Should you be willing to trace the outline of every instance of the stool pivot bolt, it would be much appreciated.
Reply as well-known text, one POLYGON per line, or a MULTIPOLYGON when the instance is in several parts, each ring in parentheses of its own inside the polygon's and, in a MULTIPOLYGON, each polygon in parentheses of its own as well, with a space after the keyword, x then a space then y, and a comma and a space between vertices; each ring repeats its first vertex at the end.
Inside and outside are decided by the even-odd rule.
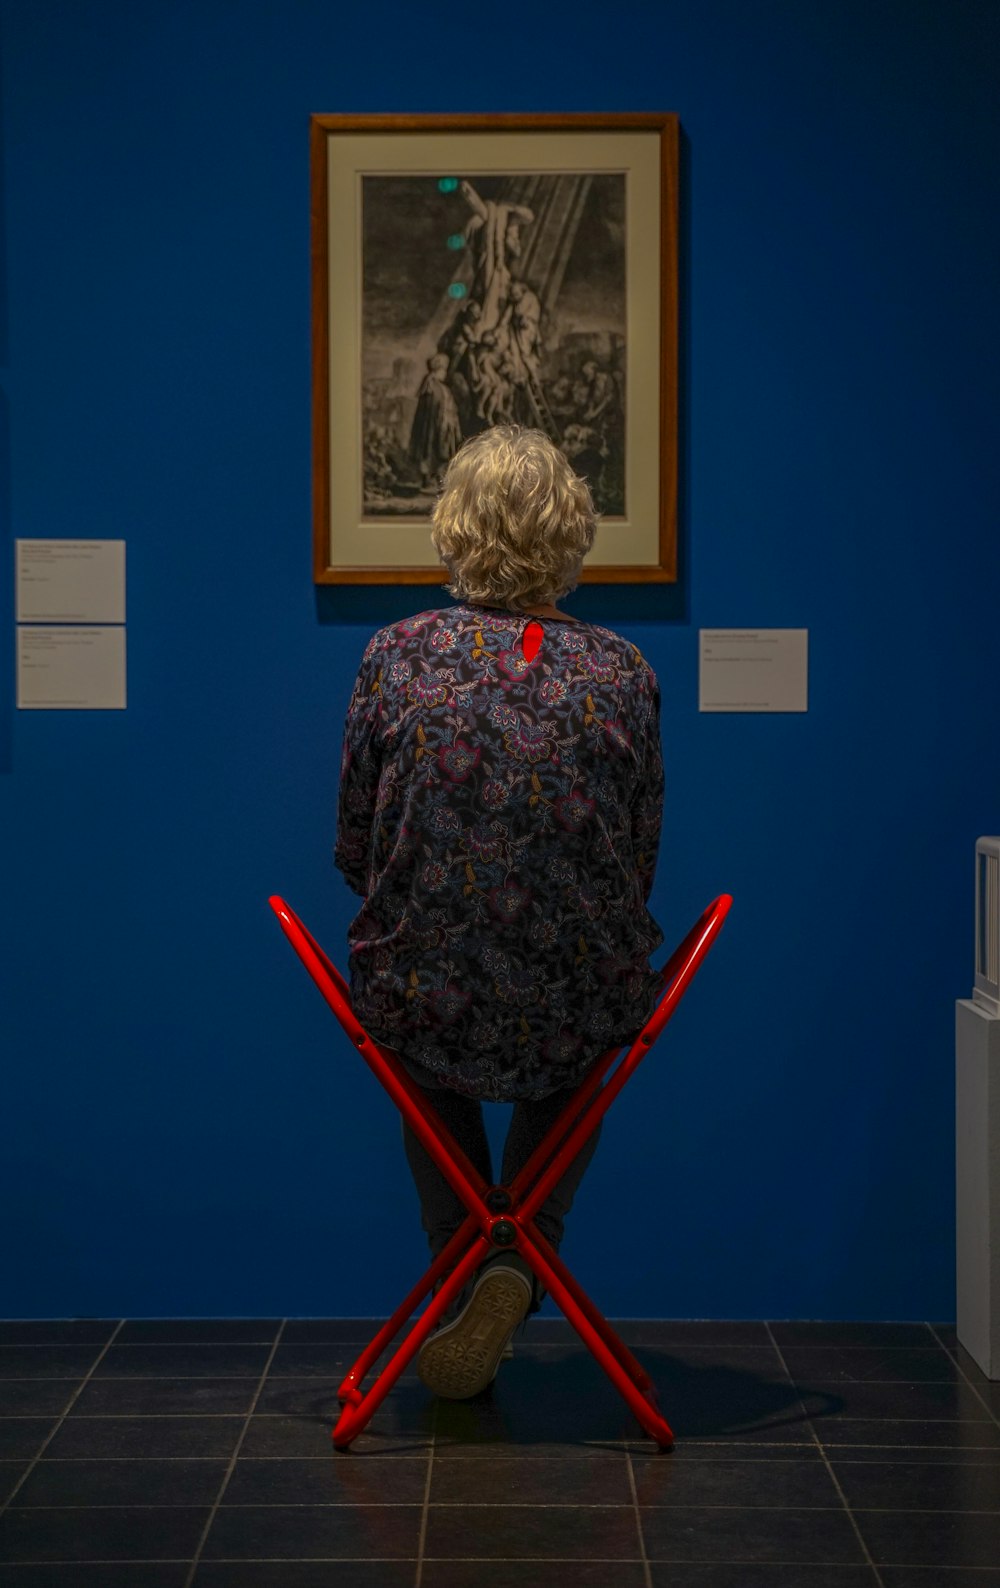
POLYGON ((508 1211, 511 1206, 511 1197, 508 1191, 501 1187, 494 1187, 488 1191, 485 1197, 486 1204, 491 1211, 499 1213, 508 1211))
POLYGON ((505 1247, 515 1244, 517 1237, 516 1226, 508 1220, 500 1219, 492 1226, 491 1237, 494 1244, 505 1247))

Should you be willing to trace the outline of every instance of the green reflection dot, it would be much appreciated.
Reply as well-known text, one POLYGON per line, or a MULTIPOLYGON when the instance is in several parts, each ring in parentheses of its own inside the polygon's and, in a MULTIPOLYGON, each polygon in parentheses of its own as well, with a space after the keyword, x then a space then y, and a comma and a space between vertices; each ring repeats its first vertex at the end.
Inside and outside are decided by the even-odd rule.
POLYGON ((453 282, 448 289, 448 295, 453 298, 459 299, 466 296, 467 290, 466 286, 460 282, 453 282))
POLYGON ((438 180, 439 190, 444 193, 449 193, 455 191, 458 186, 458 180, 453 177, 443 177, 438 180))
POLYGON ((462 249, 465 245, 465 239, 463 235, 457 233, 449 236, 447 240, 447 245, 449 249, 456 250, 462 249))

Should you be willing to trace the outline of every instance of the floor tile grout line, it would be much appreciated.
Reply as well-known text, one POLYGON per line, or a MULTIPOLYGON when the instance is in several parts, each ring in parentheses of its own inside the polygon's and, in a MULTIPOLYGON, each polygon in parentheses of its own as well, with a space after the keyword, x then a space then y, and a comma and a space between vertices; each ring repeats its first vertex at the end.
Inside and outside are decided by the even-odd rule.
MULTIPOLYGON (((939 1341, 937 1329, 953 1327, 949 1324, 933 1324, 924 1320, 899 1323, 805 1320, 746 1320, 740 1325, 757 1332, 755 1337, 765 1349, 770 1345, 767 1329, 807 1326, 818 1331, 857 1328, 892 1329, 902 1327, 928 1331, 939 1341)), ((297 1319, 273 1320, 275 1330, 284 1322, 286 1344, 364 1344, 381 1321, 375 1318, 367 1320, 331 1320, 331 1324, 358 1323, 357 1333, 322 1334, 311 1340, 290 1331, 303 1320, 297 1319)), ((713 1320, 688 1320, 626 1319, 609 1320, 620 1330, 665 1336, 676 1329, 678 1339, 693 1330, 726 1328, 713 1320)), ((197 1339, 194 1335, 120 1340, 119 1345, 272 1344, 272 1334, 257 1337, 197 1339)), ((579 1337, 571 1327, 555 1317, 532 1320, 539 1343, 580 1346, 579 1337), (554 1340, 545 1325, 561 1324, 563 1337, 554 1340)), ((85 1347, 107 1345, 108 1339, 85 1340, 81 1339, 17 1340, 0 1336, 0 1346, 85 1347)), ((912 1349, 913 1345, 884 1345, 874 1340, 843 1345, 843 1349, 912 1349)), ((126 1326, 156 1321, 137 1318, 109 1321, 109 1335, 114 1334, 122 1321, 126 1326)), ((206 1319, 167 1320, 167 1327, 189 1321, 197 1325, 227 1321, 206 1319)), ((728 1340, 709 1340, 707 1344, 746 1344, 754 1342, 733 1336, 728 1340)), ((817 1347, 836 1346, 839 1342, 827 1340, 817 1347)), ((796 1340, 783 1343, 796 1346, 807 1342, 796 1340)), ((49 1320, 25 1320, 26 1324, 43 1323, 49 1320)), ((1 1329, 12 1320, 0 1320, 1 1329)))
MULTIPOLYGON (((256 1556, 251 1560, 243 1556, 213 1558, 212 1565, 273 1564, 283 1566, 294 1564, 342 1566, 356 1564, 409 1564, 411 1556, 340 1556, 334 1557, 302 1556, 256 1556)), ((184 1557, 161 1557, 124 1560, 120 1556, 107 1559, 91 1559, 81 1562, 61 1560, 4 1560, 3 1567, 25 1565, 31 1566, 48 1565, 67 1567, 78 1565, 138 1565, 189 1564, 184 1557)), ((448 1564, 456 1563, 547 1565, 553 1563, 580 1566, 582 1557, 535 1556, 527 1557, 506 1556, 466 1557, 427 1557, 435 1563, 448 1564)), ((622 1563, 622 1557, 587 1557, 589 1563, 616 1565, 622 1563)), ((638 1564, 638 1558, 624 1557, 627 1564, 638 1564)), ((810 1565, 829 1565, 828 1561, 806 1562, 810 1565)), ((679 1564, 706 1564, 694 1561, 680 1561, 679 1564)), ((777 1565, 801 1564, 797 1562, 776 1562, 777 1565)), ((675 1564, 672 1559, 656 1563, 675 1564)), ((737 1565, 756 1563, 737 1561, 737 1565)))
MULTIPOLYGON (((212 1455, 137 1455, 123 1456, 95 1455, 46 1458, 46 1465, 111 1464, 132 1464, 148 1462, 165 1463, 179 1462, 191 1464, 202 1463, 212 1463, 217 1464, 228 1461, 229 1457, 225 1451, 212 1455)), ((327 1456, 243 1456, 244 1463, 268 1463, 288 1461, 327 1463, 327 1456)), ((369 1456, 365 1460, 389 1460, 401 1464, 405 1462, 423 1460, 424 1454, 413 1456, 369 1456)), ((32 1458, 26 1457, 0 1457, 0 1462, 15 1464, 32 1458)))
MULTIPOLYGON (((341 1501, 247 1501, 220 1507, 228 1512, 271 1510, 333 1511, 382 1509, 391 1510, 424 1510, 424 1500, 376 1500, 363 1502, 341 1501)), ((579 1502, 524 1501, 482 1502, 458 1501, 436 1501, 436 1509, 473 1511, 496 1510, 569 1511, 624 1511, 635 1508, 637 1501, 579 1502)), ((33 1512, 68 1511, 75 1512, 205 1510, 209 1502, 191 1500, 172 1502, 121 1502, 77 1504, 54 1503, 14 1508, 33 1512)), ((774 1511, 825 1512, 836 1510, 838 1505, 793 1505, 723 1504, 697 1500, 686 1502, 648 1502, 647 1510, 687 1509, 765 1513, 774 1511)), ((952 1508, 884 1506, 863 1506, 856 1509, 904 1514, 917 1510, 922 1514, 1000 1515, 1000 1509, 961 1508, 960 1513, 952 1508)))
MULTIPOLYGON (((201 1422, 205 1423, 243 1421, 246 1396, 245 1390, 232 1408, 214 1411, 145 1410, 128 1398, 114 1409, 102 1412, 73 1413, 73 1424, 112 1422, 201 1422)), ((31 1422, 51 1422, 60 1412, 35 1409, 0 1415, 0 1431, 6 1424, 21 1425, 31 1422)), ((260 1411, 255 1415, 272 1423, 301 1419, 301 1411, 280 1410, 260 1411)), ((400 1447, 411 1445, 414 1454, 420 1454, 427 1436, 415 1431, 412 1436, 401 1436, 393 1442, 400 1447)), ((314 1386, 317 1393, 322 1393, 326 1386, 324 1380, 317 1379, 314 1386)), ((259 1383, 259 1377, 245 1382, 251 1387, 259 1383)), ((198 1383, 202 1381, 171 1381, 170 1383, 198 1383)), ((231 1399, 228 1395, 223 1398, 225 1403, 231 1399)), ((140 1385, 148 1381, 136 1380, 140 1385)), ((98 1379, 98 1384, 109 1381, 98 1379)), ((970 1426, 981 1426, 978 1422, 970 1426)))
MULTIPOLYGON (((896 1427, 933 1424, 951 1428, 981 1429, 988 1428, 992 1431, 997 1419, 989 1408, 985 1408, 987 1416, 978 1418, 917 1416, 901 1417, 851 1416, 831 1415, 828 1420, 831 1425, 860 1422, 890 1425, 896 1427)), ((235 1411, 207 1412, 145 1412, 127 1408, 101 1413, 76 1414, 74 1422, 96 1422, 114 1420, 190 1420, 201 1421, 242 1419, 243 1413, 235 1411)), ((693 1438, 684 1442, 695 1446, 723 1445, 773 1448, 812 1444, 811 1440, 754 1440, 693 1438)), ((7 1422, 46 1421, 63 1414, 36 1410, 0 1414, 0 1424, 7 1422)), ((291 1415, 283 1411, 259 1412, 260 1417, 275 1421, 291 1415)), ((865 1446, 875 1442, 867 1440, 848 1440, 844 1443, 865 1446)), ((149 1380, 136 1379, 121 1382, 145 1383, 149 1380)), ((620 1444, 622 1448, 636 1442, 624 1440, 620 1444)), ((324 1381, 319 1377, 313 1382, 320 1388, 324 1381)), ((459 1448, 458 1444, 446 1444, 444 1449, 459 1448)), ((898 1381, 898 1387, 902 1387, 910 1381, 898 1381)), ((104 1379, 97 1379, 99 1383, 109 1382, 104 1379)), ((196 1379, 182 1382, 202 1382, 196 1379)), ((36 1379, 24 1382, 44 1382, 36 1379)), ((610 1449, 610 1443, 600 1449, 610 1449)), ((652 1447, 648 1453, 652 1454, 656 1452, 652 1447)), ((175 1379, 164 1382, 180 1382, 175 1379)))
MULTIPOLYGON (((800 1395, 799 1402, 806 1416, 809 1429, 831 1481, 834 1486, 869 1567, 879 1588, 885 1588, 883 1578, 870 1552, 847 1498, 809 1416, 800 1395)), ((798 1387, 791 1374, 781 1349, 774 1337, 769 1324, 768 1330, 776 1350, 783 1370, 798 1394, 798 1387)))
MULTIPOLYGON (((950 1428, 957 1427, 975 1429, 991 1428, 990 1421, 985 1418, 968 1419, 963 1418, 899 1417, 870 1417, 833 1415, 826 1419, 830 1425, 864 1422, 895 1427, 938 1425, 950 1428)), ((752 1440, 692 1438, 685 1440, 685 1444, 708 1445, 741 1445, 747 1442, 751 1447, 774 1448, 812 1444, 812 1440, 752 1440)), ((861 1440, 850 1440, 843 1443, 881 1448, 875 1441, 861 1440)), ((942 1448, 961 1448, 943 1446, 942 1448)))
MULTIPOLYGON (((273 1564, 283 1566, 291 1564, 340 1566, 358 1564, 408 1564, 410 1557, 365 1555, 328 1557, 312 1556, 290 1556, 256 1557, 251 1563, 244 1557, 216 1557, 212 1565, 273 1564)), ((427 1557, 434 1564, 520 1564, 531 1566, 555 1564, 581 1565, 581 1557, 536 1556, 527 1557, 505 1556, 463 1557, 457 1556, 427 1557)), ((4 1566, 39 1565, 71 1566, 76 1565, 187 1565, 185 1557, 159 1557, 124 1560, 119 1556, 108 1559, 89 1559, 84 1562, 58 1560, 4 1561, 4 1566)), ((701 1567, 716 1565, 733 1566, 760 1566, 760 1560, 727 1560, 723 1562, 706 1562, 703 1558, 667 1557, 653 1556, 652 1564, 673 1566, 686 1565, 701 1567)), ((787 1561, 768 1561, 767 1565, 781 1569, 805 1566, 827 1568, 837 1564, 825 1560, 787 1561)), ((946 1566, 940 1565, 934 1568, 938 1572, 991 1572, 993 1567, 946 1566)), ((585 1559, 592 1564, 622 1565, 623 1557, 589 1557, 585 1559)), ((907 1563, 885 1562, 889 1570, 907 1569, 907 1563)), ((639 1565, 638 1561, 626 1556, 625 1563, 639 1565)))
MULTIPOLYGON (((0 1338, 0 1350, 5 1351, 36 1350, 79 1350, 96 1350, 111 1343, 116 1330, 112 1330, 108 1339, 84 1340, 52 1340, 20 1341, 0 1338)), ((120 1320, 117 1328, 128 1320, 120 1320)))
POLYGON ((88 1558, 82 1562, 62 1559, 53 1560, 32 1558, 27 1560, 6 1559, 1 1563, 5 1569, 24 1565, 33 1568, 43 1566, 51 1566, 67 1568, 83 1565, 87 1567, 108 1565, 113 1566, 137 1566, 188 1565, 187 1556, 127 1557, 116 1556, 109 1558, 88 1558))
MULTIPOLYGON (((215 1454, 194 1456, 180 1455, 145 1455, 111 1456, 101 1454, 69 1457, 50 1457, 45 1460, 45 1465, 116 1464, 135 1464, 140 1462, 173 1463, 220 1463, 229 1461, 229 1452, 221 1451, 215 1454)), ((328 1457, 313 1455, 242 1456, 244 1463, 310 1462, 325 1463, 328 1457)), ((391 1461, 395 1464, 422 1461, 426 1455, 425 1451, 413 1456, 373 1455, 366 1456, 366 1463, 374 1460, 391 1461)), ((0 1459, 10 1464, 18 1464, 24 1460, 35 1459, 27 1456, 7 1456, 0 1459)), ((984 1466, 992 1463, 977 1463, 984 1466)))
MULTIPOLYGON (((867 1447, 845 1446, 830 1446, 834 1454, 831 1459, 836 1460, 840 1466, 890 1465, 894 1467, 905 1467, 910 1466, 918 1468, 940 1466, 955 1468, 983 1468, 991 1470, 1000 1464, 1000 1449, 995 1451, 995 1459, 987 1461, 979 1460, 944 1461, 899 1459, 898 1456, 890 1461, 881 1455, 872 1458, 866 1457, 846 1456, 842 1457, 838 1452, 842 1449, 872 1448, 881 1451, 890 1451, 898 1448, 889 1446, 867 1447)), ((914 1447, 898 1447, 904 1449, 925 1449, 931 1451, 963 1449, 960 1447, 922 1446, 914 1447)), ((984 1447, 971 1447, 980 1449, 984 1447)))
MULTIPOLYGON (((830 1447, 839 1465, 941 1466, 992 1469, 1000 1464, 1000 1447, 913 1446, 909 1447, 846 1445, 830 1447), (981 1452, 992 1452, 992 1460, 966 1459, 950 1462, 899 1459, 897 1454, 890 1462, 881 1452, 896 1452, 900 1449, 918 1449, 930 1451, 952 1451, 964 1456, 966 1450, 975 1455, 981 1452), (873 1457, 841 1456, 839 1450, 852 1451, 861 1449, 880 1452, 873 1457)), ((114 1456, 104 1454, 39 1458, 45 1466, 168 1464, 220 1464, 229 1460, 225 1451, 212 1455, 148 1455, 114 1456)), ((728 1453, 715 1457, 698 1458, 708 1465, 715 1461, 730 1466, 759 1467, 766 1460, 771 1467, 800 1464, 802 1457, 798 1454, 786 1457, 750 1458, 728 1453)), ((326 1465, 328 1456, 302 1455, 241 1456, 244 1466, 294 1462, 326 1465)), ((395 1466, 426 1460, 425 1452, 415 1456, 399 1455, 366 1456, 366 1466, 375 1460, 392 1462, 395 1466)), ((574 1456, 536 1456, 519 1455, 496 1457, 505 1461, 569 1462, 574 1456)), ((18 1466, 35 1458, 27 1456, 0 1456, 0 1464, 18 1466)), ((805 1445, 779 1447, 797 1452, 807 1450, 822 1460, 814 1440, 805 1445)), ((638 1451, 630 1454, 640 1461, 656 1460, 655 1452, 638 1451)), ((580 1462, 597 1465, 593 1458, 579 1457, 580 1462)))
POLYGON ((104 1356, 111 1347, 126 1320, 120 1318, 107 1340, 96 1356, 90 1370, 79 1382, 75 1391, 70 1397, 45 1440, 21 1476, 11 1493, 0 1506, 0 1518, 5 1513, 29 1477, 62 1426, 71 1409, 83 1392, 104 1356))
MULTIPOLYGON (((120 1352, 165 1352, 210 1351, 221 1355, 228 1351, 264 1352, 271 1346, 269 1341, 249 1342, 170 1342, 158 1343, 128 1342, 115 1346, 120 1352)), ((741 1356, 745 1354, 773 1356, 773 1351, 765 1345, 755 1344, 704 1345, 689 1341, 644 1340, 632 1343, 635 1349, 661 1351, 665 1353, 685 1353, 741 1356)), ((795 1346, 786 1348, 795 1353, 852 1355, 877 1354, 887 1356, 944 1355, 950 1359, 954 1353, 947 1346, 906 1348, 829 1346, 795 1346)), ((100 1341, 90 1347, 62 1347, 23 1345, 0 1347, 0 1351, 32 1352, 70 1349, 76 1351, 100 1349, 100 1341)), ((531 1342, 531 1353, 570 1352, 582 1359, 583 1347, 531 1342)), ((301 1350, 304 1355, 328 1344, 338 1357, 352 1354, 339 1348, 344 1344, 355 1349, 364 1342, 317 1342, 303 1344, 301 1350)), ((23 1375, 0 1373, 0 1378, 17 1377, 23 1375)), ((58 1376, 29 1374, 24 1376, 58 1376)), ((283 1376, 297 1376, 291 1372, 283 1376)), ((293 1342, 296 1351, 301 1348, 293 1342)))
MULTIPOLYGON (((237 1374, 104 1374, 98 1376, 100 1383, 182 1382, 186 1383, 197 1382, 257 1382, 259 1373, 237 1374)), ((55 1375, 29 1375, 21 1378, 0 1376, 0 1385, 8 1383, 32 1383, 37 1384, 75 1382, 73 1377, 61 1378, 55 1375)), ((323 1383, 324 1375, 271 1375, 276 1380, 291 1379, 297 1382, 316 1380, 323 1383)))
MULTIPOLYGON (((267 1347, 274 1343, 271 1339, 222 1340, 118 1340, 115 1347, 119 1350, 142 1350, 235 1349, 250 1349, 267 1347)), ((110 1342, 39 1341, 31 1342, 4 1341, 0 1338, 0 1351, 80 1351, 97 1348, 110 1342)), ((336 1345, 342 1342, 298 1342, 302 1344, 324 1344, 336 1345)))
MULTIPOLYGON (((940 1423, 943 1428, 991 1428, 997 1419, 987 1406, 987 1416, 830 1416, 829 1423, 889 1423, 896 1428, 905 1428, 906 1424, 940 1423)), ((107 1423, 114 1420, 173 1421, 211 1421, 241 1418, 242 1412, 131 1412, 81 1412, 72 1419, 77 1423, 107 1423)), ((811 1439, 685 1439, 686 1445, 737 1445, 745 1442, 754 1445, 809 1445, 811 1439)), ((63 1413, 45 1412, 0 1412, 0 1423, 43 1423, 63 1413)), ((622 1450, 636 1440, 622 1439, 615 1443, 609 1439, 597 1446, 598 1450, 622 1450)), ((25 1378, 21 1383, 63 1383, 63 1379, 25 1378)), ((256 1414, 275 1420, 289 1416, 290 1412, 260 1412, 256 1414)), ((130 1378, 120 1383, 149 1383, 148 1378, 130 1378)), ((324 1380, 318 1376, 305 1381, 321 1387, 324 1380)), ((887 1380, 902 1389, 909 1380, 887 1380)), ((869 1440, 855 1439, 843 1442, 864 1445, 869 1440)), ((78 1383, 82 1391, 84 1382, 71 1378, 64 1383, 78 1383)), ((185 1383, 201 1383, 200 1378, 191 1378, 185 1383)), ((789 1426, 787 1420, 774 1426, 789 1426)), ((105 1377, 97 1383, 108 1383, 105 1377)), ((164 1383, 177 1383, 171 1378, 164 1383)), ((976 1385, 969 1385, 974 1392, 976 1385)), ((454 1447, 443 1445, 446 1450, 454 1447)))
MULTIPOLYGON (((522 1564, 528 1566, 559 1564, 579 1566, 585 1561, 590 1564, 639 1564, 638 1557, 560 1556, 537 1555, 524 1557, 506 1556, 456 1556, 428 1557, 428 1561, 437 1564, 522 1564)), ((306 1557, 276 1556, 256 1558, 251 1564, 327 1564, 334 1565, 379 1563, 406 1564, 412 1558, 395 1556, 306 1557)), ((651 1565, 691 1565, 697 1567, 761 1566, 761 1559, 708 1561, 701 1557, 674 1557, 653 1555, 651 1565)), ((765 1565, 781 1568, 812 1567, 829 1568, 847 1564, 819 1558, 815 1560, 768 1560, 765 1565)), ((992 1571, 992 1567, 961 1567, 939 1566, 933 1569, 941 1571, 992 1571)), ((248 1564, 246 1557, 216 1557, 212 1564, 248 1564)), ((907 1569, 907 1562, 885 1562, 889 1570, 907 1569)), ((121 1557, 111 1561, 86 1562, 86 1564, 121 1564, 121 1557)), ((63 1565, 77 1563, 59 1561, 40 1563, 63 1565)))
MULTIPOLYGON (((224 1373, 183 1373, 165 1374, 129 1373, 129 1374, 99 1374, 99 1382, 106 1383, 170 1382, 256 1382, 259 1375, 255 1373, 228 1374, 224 1373)), ((824 1378, 817 1375, 808 1375, 810 1386, 823 1387, 881 1385, 916 1385, 921 1387, 955 1383, 955 1378, 940 1379, 900 1378, 824 1378)), ((0 1384, 19 1383, 49 1384, 78 1382, 78 1375, 55 1375, 36 1374, 22 1376, 0 1375, 0 1384)), ((321 1373, 271 1373, 272 1381, 298 1383, 323 1382, 329 1374, 325 1371, 321 1373)), ((944 1353, 958 1375, 971 1384, 957 1359, 944 1353)), ((408 1375, 399 1381, 413 1386, 417 1383, 416 1375, 408 1375)), ((336 1370, 342 1364, 332 1363, 329 1370, 336 1370)))
POLYGON ((626 1447, 626 1467, 632 1502, 634 1507, 640 1553, 643 1568, 644 1582, 645 1588, 653 1588, 651 1569, 647 1553, 641 1514, 633 1465, 631 1449, 626 1447))
POLYGON ((954 1365, 958 1373, 988 1414, 992 1422, 1000 1428, 1000 1418, 983 1396, 979 1389, 967 1375, 956 1352, 952 1353, 939 1339, 932 1325, 927 1325, 931 1330, 954 1365))
MULTIPOLYGON (((97 1414, 78 1414, 73 1419, 74 1424, 115 1421, 143 1422, 224 1421, 242 1421, 245 1414, 236 1412, 146 1413, 132 1411, 97 1414)), ((769 1441, 759 1440, 690 1438, 683 1441, 686 1448, 717 1448, 735 1452, 746 1449, 798 1450, 815 1447, 815 1439, 769 1441)), ((888 1424, 895 1427, 933 1423, 949 1427, 992 1428, 988 1419, 873 1418, 863 1419, 845 1418, 840 1421, 862 1421, 888 1424)), ((938 1445, 896 1446, 871 1440, 855 1439, 843 1441, 843 1448, 866 1449, 925 1448, 930 1449, 995 1451, 1000 1457, 1000 1445, 938 1445)), ((598 1454, 588 1454, 589 1445, 573 1446, 571 1452, 581 1460, 594 1461, 621 1454, 638 1441, 622 1441, 620 1448, 611 1445, 598 1447, 598 1454)), ((19 1414, 0 1415, 0 1423, 49 1422, 61 1414, 30 1412, 19 1414)), ((519 1459, 560 1460, 569 1446, 560 1443, 556 1450, 536 1455, 527 1447, 513 1447, 519 1459)), ((423 1459, 423 1450, 416 1449, 412 1455, 398 1454, 391 1450, 370 1453, 382 1459, 423 1459)), ((261 1420, 277 1421, 290 1416, 284 1412, 257 1412, 261 1420)), ((633 1454, 643 1457, 656 1456, 656 1446, 651 1442, 648 1448, 633 1449, 633 1454)), ((446 1460, 448 1451, 456 1451, 456 1459, 464 1447, 459 1443, 445 1444, 440 1454, 446 1460)), ((270 1455, 246 1459, 325 1459, 320 1457, 270 1455)), ((747 1460, 760 1458, 742 1457, 747 1460)))
POLYGON ((267 1379, 268 1371, 280 1344, 286 1320, 282 1319, 278 1328, 267 1359, 259 1379, 257 1388, 237 1439, 219 1490, 200 1537, 183 1588, 191 1588, 200 1563, 202 1553, 237 1461, 252 1418, 267 1379))
POLYGON ((427 1457, 427 1468, 421 1514, 419 1526, 415 1572, 414 1588, 421 1588, 423 1576, 423 1568, 425 1553, 426 1538, 429 1520, 430 1498, 432 1481, 436 1434, 441 1403, 435 1402, 431 1426, 431 1441, 427 1457))
MULTIPOLYGON (((321 1511, 328 1512, 380 1510, 424 1510, 424 1500, 354 1502, 345 1501, 247 1501, 220 1507, 229 1513, 244 1511, 321 1511)), ((759 1515, 772 1513, 823 1514, 840 1511, 843 1501, 826 1505, 802 1505, 722 1504, 699 1499, 682 1502, 647 1501, 646 1509, 652 1511, 738 1512, 759 1515)), ((545 1511, 624 1511, 636 1508, 638 1501, 614 1502, 475 1502, 461 1500, 435 1502, 437 1510, 490 1511, 516 1510, 545 1511)), ((208 1510, 207 1502, 191 1501, 157 1503, 53 1504, 14 1507, 17 1511, 41 1514, 53 1511, 79 1513, 196 1510, 208 1510)), ((902 1516, 927 1515, 950 1516, 1000 1516, 1000 1508, 868 1505, 854 1505, 853 1510, 868 1514, 902 1516)), ((645 1550, 644 1534, 639 1541, 645 1550)))

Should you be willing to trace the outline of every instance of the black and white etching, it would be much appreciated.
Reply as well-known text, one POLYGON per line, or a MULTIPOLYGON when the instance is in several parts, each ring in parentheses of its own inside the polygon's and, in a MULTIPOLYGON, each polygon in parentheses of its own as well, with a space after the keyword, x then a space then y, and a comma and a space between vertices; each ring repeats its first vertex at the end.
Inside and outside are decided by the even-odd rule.
POLYGON ((367 517, 425 516, 432 506, 442 471, 464 439, 496 423, 515 422, 547 431, 589 483, 599 512, 613 516, 625 513, 625 368, 626 354, 625 177, 620 174, 381 175, 363 177, 362 372, 364 511, 367 517))

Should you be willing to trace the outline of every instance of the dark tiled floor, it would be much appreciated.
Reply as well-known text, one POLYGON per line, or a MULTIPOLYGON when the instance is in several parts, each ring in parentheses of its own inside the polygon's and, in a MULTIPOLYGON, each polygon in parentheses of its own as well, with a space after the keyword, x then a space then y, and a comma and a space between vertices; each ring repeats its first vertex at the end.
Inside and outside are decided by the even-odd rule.
POLYGON ((946 1326, 886 1324, 631 1322, 620 1327, 653 1376, 678 1439, 674 1453, 659 1453, 566 1325, 536 1320, 490 1394, 473 1403, 436 1403, 407 1372, 349 1453, 333 1453, 329 1436, 337 1385, 377 1325, 347 1320, 129 1320, 0 1324, 0 1588, 329 1588, 414 1588, 728 1588, 962 1588, 1000 1583, 1000 1386, 988 1384, 946 1326))

